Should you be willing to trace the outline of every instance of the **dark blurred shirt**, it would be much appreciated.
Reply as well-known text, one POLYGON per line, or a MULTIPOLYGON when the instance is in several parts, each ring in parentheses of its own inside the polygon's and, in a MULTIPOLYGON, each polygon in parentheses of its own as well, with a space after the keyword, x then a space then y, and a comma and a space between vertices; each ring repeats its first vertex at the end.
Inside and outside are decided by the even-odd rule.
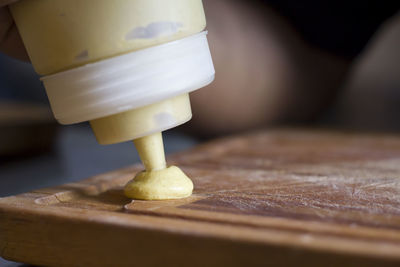
POLYGON ((311 44, 335 54, 346 58, 351 59, 358 55, 362 50, 374 33, 385 20, 395 14, 400 8, 400 0, 390 1, 379 1, 375 0, 371 1, 338 1, 304 0, 263 0, 270 6, 287 19, 303 37, 307 41, 311 44))

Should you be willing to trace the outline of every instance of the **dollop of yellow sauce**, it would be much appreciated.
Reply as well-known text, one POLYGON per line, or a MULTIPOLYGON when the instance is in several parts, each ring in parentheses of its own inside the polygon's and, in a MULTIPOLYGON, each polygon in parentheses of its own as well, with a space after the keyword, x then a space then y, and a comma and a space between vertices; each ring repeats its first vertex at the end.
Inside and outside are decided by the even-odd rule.
POLYGON ((175 166, 171 166, 164 169, 151 171, 143 171, 137 174, 133 180, 126 185, 124 191, 126 196, 134 199, 149 200, 156 200, 177 199, 187 197, 192 194, 193 184, 191 180, 185 175, 181 169, 175 166))
POLYGON ((134 142, 144 166, 145 166, 145 170, 137 174, 134 179, 127 183, 124 189, 124 192, 127 197, 135 199, 148 200, 158 200, 177 199, 187 197, 191 195, 193 190, 193 183, 180 168, 173 166, 167 167, 166 164, 164 151, 161 132, 136 139, 134 142))

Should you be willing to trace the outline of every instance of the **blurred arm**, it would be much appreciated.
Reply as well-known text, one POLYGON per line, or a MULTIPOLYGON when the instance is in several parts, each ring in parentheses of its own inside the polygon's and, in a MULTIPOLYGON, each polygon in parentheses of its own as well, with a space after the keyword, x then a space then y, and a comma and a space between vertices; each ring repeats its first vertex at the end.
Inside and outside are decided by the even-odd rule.
POLYGON ((216 78, 212 84, 191 94, 193 110, 193 119, 188 126, 188 130, 202 136, 210 136, 233 133, 249 129, 263 127, 286 121, 305 121, 313 119, 333 98, 344 79, 350 62, 317 49, 308 45, 290 25, 281 17, 263 4, 256 5, 257 1, 205 0, 204 4, 206 12, 209 35, 209 42, 216 70, 216 78))

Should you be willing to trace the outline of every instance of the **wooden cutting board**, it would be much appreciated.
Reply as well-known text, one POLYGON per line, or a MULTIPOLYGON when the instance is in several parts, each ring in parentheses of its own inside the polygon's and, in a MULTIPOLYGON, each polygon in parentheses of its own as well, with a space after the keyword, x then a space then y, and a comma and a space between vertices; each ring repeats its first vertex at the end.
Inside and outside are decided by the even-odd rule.
POLYGON ((335 132, 292 130, 274 130, 217 140, 169 158, 169 163, 179 165, 193 179, 195 186, 194 196, 186 199, 169 201, 132 201, 124 197, 122 187, 142 166, 135 166, 104 174, 75 183, 0 199, 0 253, 5 259, 40 265, 67 266, 162 266, 264 266, 268 264, 302 266, 400 266, 400 137, 347 134, 335 132))

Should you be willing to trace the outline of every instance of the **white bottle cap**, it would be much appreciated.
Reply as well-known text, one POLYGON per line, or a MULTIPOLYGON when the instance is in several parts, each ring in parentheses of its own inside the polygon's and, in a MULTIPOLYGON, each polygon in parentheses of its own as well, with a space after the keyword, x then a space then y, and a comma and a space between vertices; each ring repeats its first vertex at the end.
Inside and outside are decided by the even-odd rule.
POLYGON ((62 72, 40 78, 42 79, 55 117, 61 124, 71 124, 96 119, 134 109, 201 88, 212 82, 215 73, 206 36, 207 32, 202 32, 179 40, 118 56, 62 72))

